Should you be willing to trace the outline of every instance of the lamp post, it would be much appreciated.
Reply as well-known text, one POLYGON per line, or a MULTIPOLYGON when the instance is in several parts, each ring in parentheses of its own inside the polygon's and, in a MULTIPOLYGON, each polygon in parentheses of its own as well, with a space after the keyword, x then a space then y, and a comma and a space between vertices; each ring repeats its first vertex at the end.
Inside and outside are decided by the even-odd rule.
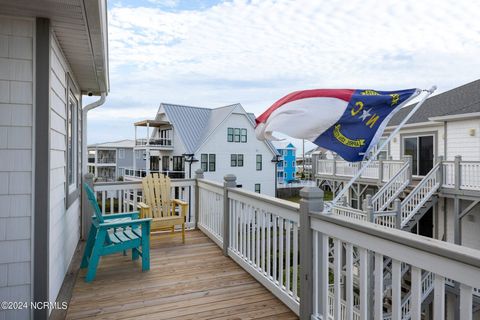
MULTIPOLYGON (((194 157, 194 154, 183 154, 185 161, 189 163, 189 180, 191 177, 191 171, 192 163, 200 161, 194 157)), ((189 222, 191 218, 191 205, 188 206, 189 210, 188 216, 189 222)), ((191 198, 191 187, 189 187, 189 202, 191 198)), ((195 200, 198 201, 198 199, 195 200)))
POLYGON ((278 164, 281 160, 280 161, 281 155, 279 154, 275 154, 271 161, 271 162, 275 163, 275 197, 277 197, 278 196, 277 187, 278 165, 278 164))

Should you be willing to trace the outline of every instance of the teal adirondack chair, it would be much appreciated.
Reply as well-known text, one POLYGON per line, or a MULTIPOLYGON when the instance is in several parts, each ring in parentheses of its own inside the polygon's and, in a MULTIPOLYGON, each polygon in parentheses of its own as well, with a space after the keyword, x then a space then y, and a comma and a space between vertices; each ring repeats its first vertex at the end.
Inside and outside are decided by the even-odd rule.
POLYGON ((89 200, 94 210, 95 214, 92 218, 92 222, 80 268, 88 268, 85 282, 91 282, 95 277, 100 256, 121 252, 125 254, 126 250, 132 249, 132 260, 137 260, 141 255, 142 259, 142 271, 146 271, 150 269, 150 229, 151 219, 138 219, 140 213, 136 212, 102 215, 93 191, 86 183, 84 186, 89 200))

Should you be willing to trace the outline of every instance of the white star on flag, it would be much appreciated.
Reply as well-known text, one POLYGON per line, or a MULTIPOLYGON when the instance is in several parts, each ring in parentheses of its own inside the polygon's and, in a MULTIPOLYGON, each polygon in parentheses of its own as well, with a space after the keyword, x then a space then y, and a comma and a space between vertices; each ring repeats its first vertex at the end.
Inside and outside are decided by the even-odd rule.
POLYGON ((364 110, 362 111, 362 115, 358 117, 363 121, 365 121, 367 117, 371 116, 371 112, 370 114, 371 108, 368 110, 364 110))

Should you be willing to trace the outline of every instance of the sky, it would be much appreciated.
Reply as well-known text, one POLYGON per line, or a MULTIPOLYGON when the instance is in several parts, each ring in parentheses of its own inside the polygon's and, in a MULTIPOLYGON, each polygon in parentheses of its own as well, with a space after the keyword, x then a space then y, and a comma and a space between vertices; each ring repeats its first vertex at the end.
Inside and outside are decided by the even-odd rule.
MULTIPOLYGON (((259 115, 277 100, 292 91, 317 88, 354 88, 384 90, 395 90, 414 87, 429 88, 436 83, 439 93, 480 78, 480 1, 418 0, 367 0, 269 1, 131 0, 108 0, 110 82, 111 90, 104 105, 89 113, 88 143, 93 143, 133 138, 135 121, 154 118, 161 102, 213 108, 240 102, 247 111, 259 115)), ((301 141, 293 141, 300 150, 301 141)), ((84 98, 84 104, 93 100, 84 98)), ((307 149, 314 145, 307 143, 307 149)))

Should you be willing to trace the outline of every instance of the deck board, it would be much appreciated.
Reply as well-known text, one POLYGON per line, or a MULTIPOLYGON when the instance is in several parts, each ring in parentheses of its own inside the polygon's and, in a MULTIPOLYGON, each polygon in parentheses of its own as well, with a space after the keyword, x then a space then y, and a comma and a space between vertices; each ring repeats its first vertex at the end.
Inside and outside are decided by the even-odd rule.
POLYGON ((75 285, 66 319, 205 319, 299 319, 294 313, 231 259, 223 256, 221 250, 200 231, 189 231, 186 235, 186 244, 182 245, 180 235, 162 234, 153 237, 151 247, 151 268, 149 272, 141 273, 141 261, 132 262, 130 257, 119 254, 103 257, 98 268, 96 279, 90 284, 84 282, 85 270, 81 270, 75 285))

